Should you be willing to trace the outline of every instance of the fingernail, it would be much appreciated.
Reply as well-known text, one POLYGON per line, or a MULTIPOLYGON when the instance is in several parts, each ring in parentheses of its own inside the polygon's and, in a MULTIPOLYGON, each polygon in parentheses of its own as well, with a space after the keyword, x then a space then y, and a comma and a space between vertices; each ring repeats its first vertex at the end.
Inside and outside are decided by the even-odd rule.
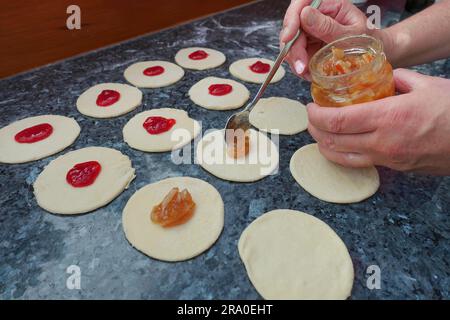
POLYGON ((306 22, 305 20, 306 25, 310 26, 311 28, 316 23, 317 17, 316 12, 314 10, 310 10, 310 11, 306 16, 306 22))
POLYGON ((295 60, 294 66, 297 73, 297 74, 301 75, 303 72, 305 68, 305 66, 303 62, 299 60, 297 60, 296 62, 295 60))

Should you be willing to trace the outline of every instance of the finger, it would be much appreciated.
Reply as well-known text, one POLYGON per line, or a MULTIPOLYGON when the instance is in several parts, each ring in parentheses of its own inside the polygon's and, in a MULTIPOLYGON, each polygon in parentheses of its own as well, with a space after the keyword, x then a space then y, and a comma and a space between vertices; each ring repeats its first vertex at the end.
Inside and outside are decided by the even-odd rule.
POLYGON ((321 107, 314 103, 311 103, 307 105, 308 118, 310 123, 317 128, 332 133, 347 133, 345 134, 372 132, 377 129, 378 120, 382 115, 383 106, 391 104, 390 101, 391 97, 372 102, 337 108, 327 107, 321 107))
POLYGON ((312 82, 312 77, 309 71, 307 71, 302 74, 302 78, 310 82, 312 82))
POLYGON ((334 19, 338 21, 344 25, 350 25, 355 24, 363 20, 364 22, 365 18, 365 14, 350 2, 352 1, 344 0, 335 0, 323 2, 319 8, 318 8, 321 13, 334 19))
POLYGON ((300 76, 305 72, 308 61, 308 55, 306 49, 306 37, 302 34, 293 45, 285 59, 291 66, 294 73, 300 76))
POLYGON ((373 146, 375 138, 373 133, 347 134, 336 134, 321 130, 310 124, 309 123, 308 130, 312 137, 321 145, 329 150, 337 152, 367 153, 369 153, 370 146, 373 146))
POLYGON ((333 162, 341 165, 346 167, 361 168, 373 166, 373 162, 369 156, 365 154, 355 153, 343 152, 339 152, 327 149, 327 148, 319 144, 319 150, 324 157, 333 162))
POLYGON ((407 93, 412 91, 416 89, 422 85, 424 81, 428 80, 429 76, 424 75, 407 69, 395 69, 394 72, 394 78, 396 90, 401 93, 407 93))
POLYGON ((280 34, 280 42, 285 43, 289 41, 294 37, 300 26, 300 13, 304 7, 308 5, 311 2, 308 0, 293 0, 289 6, 286 12, 283 23, 283 28, 280 34))
POLYGON ((331 17, 323 14, 318 10, 308 6, 303 9, 300 15, 300 23, 303 30, 309 34, 327 43, 331 42, 340 37, 351 32, 350 30, 341 24, 331 17))

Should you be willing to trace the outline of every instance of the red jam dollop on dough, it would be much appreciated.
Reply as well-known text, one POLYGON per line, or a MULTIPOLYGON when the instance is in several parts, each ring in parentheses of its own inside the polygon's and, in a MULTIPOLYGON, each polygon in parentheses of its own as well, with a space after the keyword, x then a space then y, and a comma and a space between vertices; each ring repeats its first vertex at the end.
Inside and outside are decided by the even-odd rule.
POLYGON ((175 119, 167 118, 159 116, 151 116, 147 118, 143 124, 143 126, 148 133, 151 134, 158 134, 169 131, 174 125, 175 125, 176 121, 175 119))
POLYGON ((190 53, 188 57, 192 60, 201 60, 205 59, 210 55, 203 50, 198 50, 191 53, 190 53))
POLYGON ((66 181, 71 185, 76 188, 85 187, 93 184, 98 176, 101 170, 101 166, 99 162, 95 161, 89 161, 85 162, 76 164, 73 168, 69 170, 66 176, 66 181))
POLYGON ((161 74, 164 73, 165 69, 161 66, 153 66, 146 68, 143 72, 143 74, 147 76, 156 76, 161 74))
POLYGON ((98 96, 96 102, 97 106, 102 107, 106 107, 110 106, 115 103, 120 99, 120 94, 118 91, 112 90, 103 90, 98 96))
POLYGON ((180 192, 179 188, 175 187, 170 190, 161 203, 152 208, 151 215, 151 221, 164 227, 171 227, 185 223, 193 216, 196 205, 192 198, 191 194, 185 189, 180 192))
POLYGON ((260 61, 257 61, 249 67, 253 72, 261 74, 267 73, 269 72, 271 68, 270 64, 264 63, 260 61))
POLYGON ((49 124, 47 123, 43 123, 25 129, 17 133, 14 138, 16 142, 21 143, 34 143, 45 139, 51 135, 53 131, 53 127, 49 124))
POLYGON ((210 85, 208 89, 209 90, 209 94, 216 96, 221 96, 229 94, 233 89, 231 85, 227 84, 212 84, 214 85, 210 85))

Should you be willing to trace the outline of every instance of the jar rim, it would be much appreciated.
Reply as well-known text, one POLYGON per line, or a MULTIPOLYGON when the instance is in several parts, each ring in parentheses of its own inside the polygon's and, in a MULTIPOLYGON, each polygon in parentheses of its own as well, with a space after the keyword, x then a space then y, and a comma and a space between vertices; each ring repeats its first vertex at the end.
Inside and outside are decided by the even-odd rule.
POLYGON ((331 49, 334 46, 341 42, 353 39, 367 39, 373 41, 376 45, 376 49, 379 53, 383 53, 383 43, 378 39, 374 37, 370 36, 366 34, 356 35, 345 36, 335 40, 329 43, 314 54, 309 63, 309 70, 312 76, 322 79, 335 80, 342 79, 350 76, 354 76, 367 70, 372 67, 375 63, 376 59, 372 60, 370 63, 363 65, 363 67, 357 70, 353 71, 349 73, 337 75, 329 75, 331 76, 321 74, 312 68, 313 62, 318 59, 318 57, 326 51, 331 49))

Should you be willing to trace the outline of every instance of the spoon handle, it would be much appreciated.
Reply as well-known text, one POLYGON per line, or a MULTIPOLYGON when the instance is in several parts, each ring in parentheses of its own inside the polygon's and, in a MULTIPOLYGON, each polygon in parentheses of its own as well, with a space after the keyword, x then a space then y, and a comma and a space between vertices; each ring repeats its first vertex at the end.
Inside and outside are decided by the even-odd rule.
MULTIPOLYGON (((285 57, 289 51, 292 46, 301 34, 301 29, 299 29, 293 39, 286 43, 275 61, 270 71, 265 80, 259 89, 256 95, 249 105, 244 110, 250 110, 259 100, 264 93, 267 87, 282 63, 285 57)), ((318 8, 320 6, 321 0, 313 0, 310 6, 314 8, 318 8)))

